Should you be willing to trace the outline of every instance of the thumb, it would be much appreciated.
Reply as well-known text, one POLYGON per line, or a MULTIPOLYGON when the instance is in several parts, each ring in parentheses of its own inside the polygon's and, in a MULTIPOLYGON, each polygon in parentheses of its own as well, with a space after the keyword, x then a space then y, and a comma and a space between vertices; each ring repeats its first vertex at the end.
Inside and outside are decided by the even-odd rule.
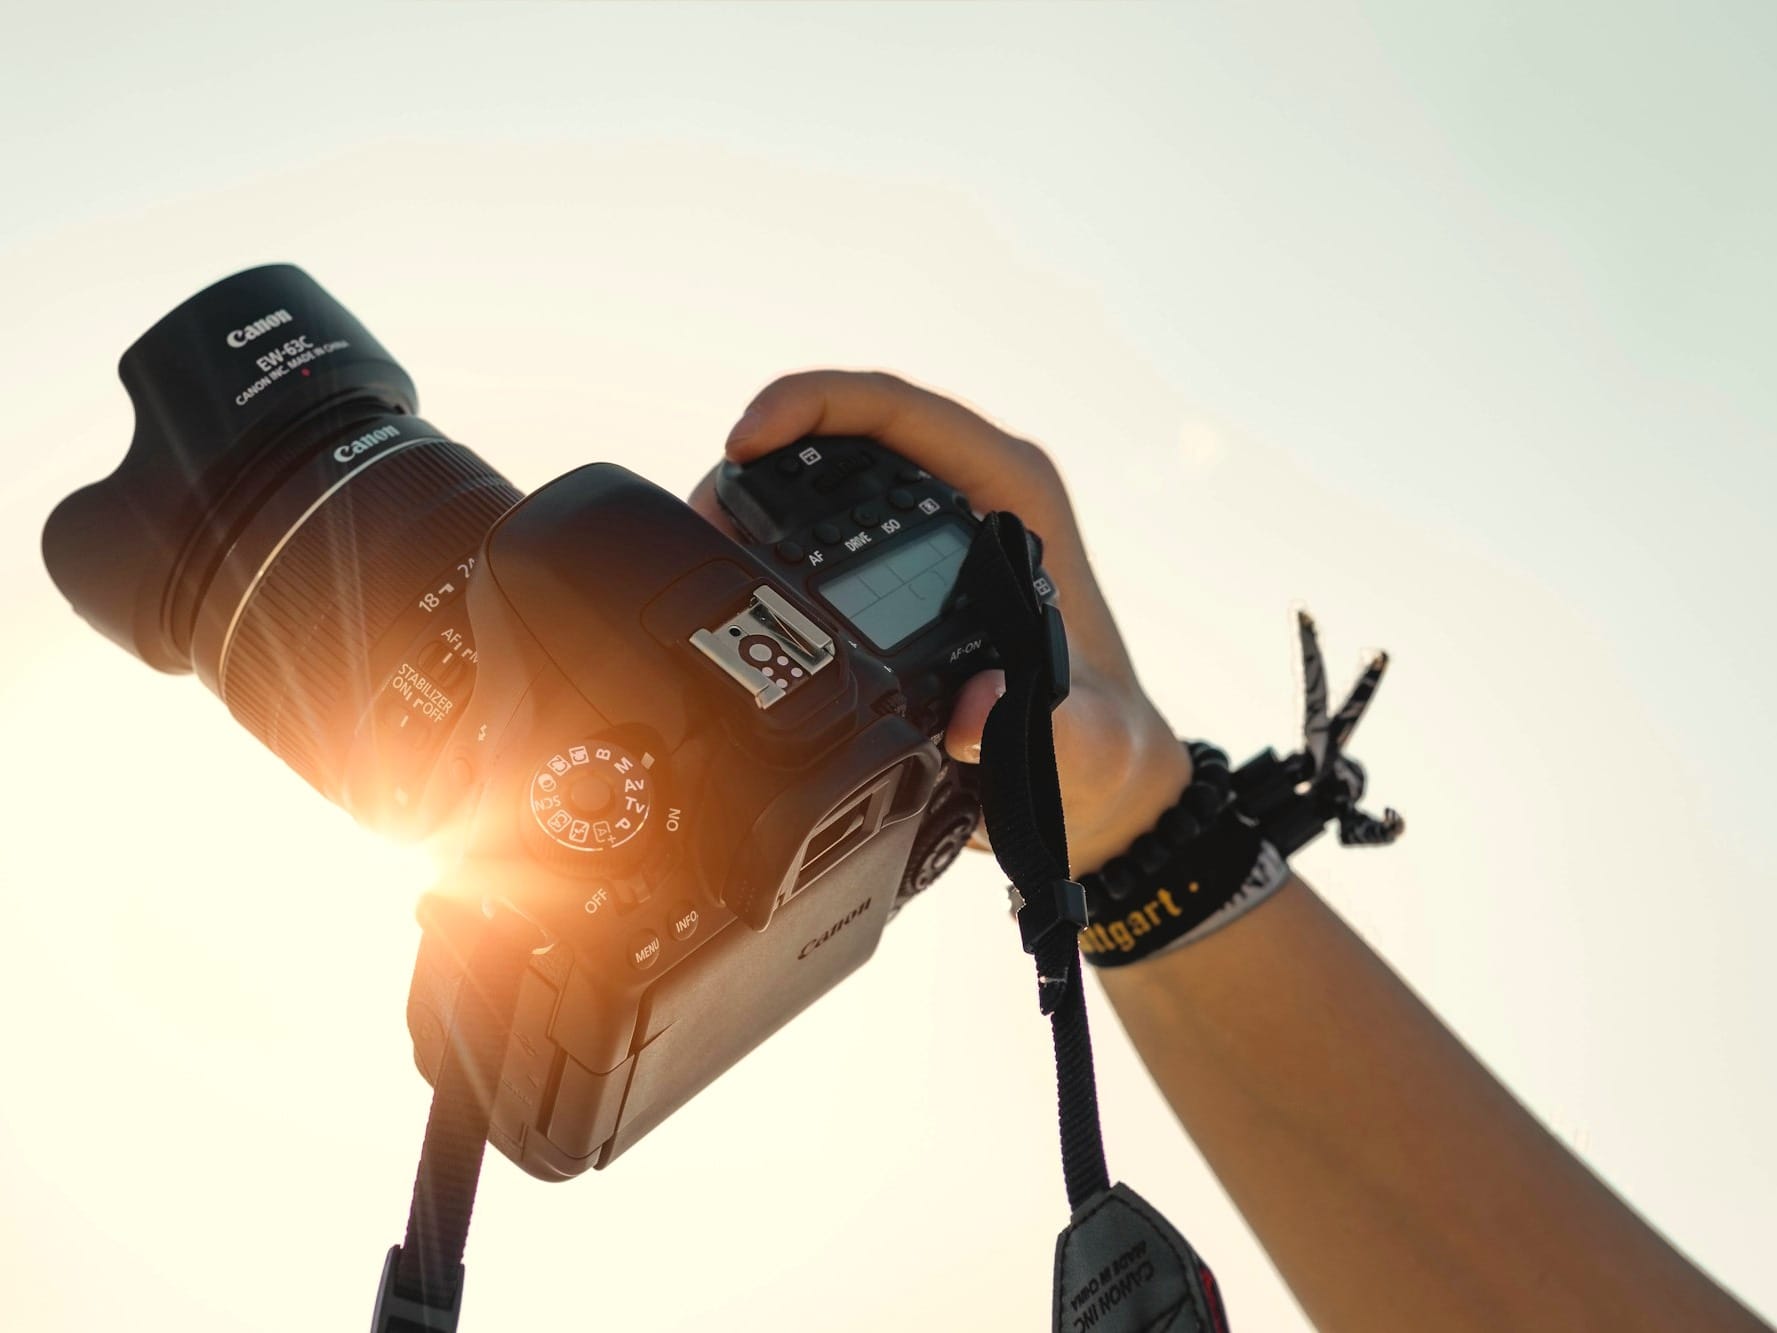
POLYGON ((999 670, 989 670, 971 677, 959 691, 955 700, 945 733, 945 749, 952 758, 965 763, 979 763, 980 747, 986 719, 993 706, 1006 691, 1005 674, 999 670))

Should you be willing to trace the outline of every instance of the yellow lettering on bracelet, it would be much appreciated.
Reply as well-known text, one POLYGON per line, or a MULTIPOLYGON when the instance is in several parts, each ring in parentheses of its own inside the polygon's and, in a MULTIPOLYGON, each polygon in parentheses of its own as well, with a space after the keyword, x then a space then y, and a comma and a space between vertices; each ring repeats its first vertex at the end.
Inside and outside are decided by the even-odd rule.
MULTIPOLYGON (((1084 953, 1091 954, 1115 951, 1126 953, 1134 949, 1137 939, 1160 925, 1162 913, 1175 918, 1184 915, 1168 888, 1159 888, 1154 899, 1122 918, 1089 925, 1080 932, 1080 947, 1084 953)), ((1193 881, 1188 891, 1195 893, 1199 886, 1193 881)))

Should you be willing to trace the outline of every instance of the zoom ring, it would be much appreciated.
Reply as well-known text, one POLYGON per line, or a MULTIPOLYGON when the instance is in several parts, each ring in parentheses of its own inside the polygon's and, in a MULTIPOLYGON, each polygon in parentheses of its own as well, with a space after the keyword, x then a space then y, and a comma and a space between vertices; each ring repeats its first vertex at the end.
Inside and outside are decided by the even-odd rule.
POLYGON ((438 575, 478 547, 495 520, 521 498, 521 493, 472 452, 447 440, 428 440, 403 447, 360 468, 292 532, 244 603, 222 661, 222 697, 236 718, 323 794, 338 800, 347 754, 362 711, 381 681, 373 653, 390 626, 429 589, 438 575))

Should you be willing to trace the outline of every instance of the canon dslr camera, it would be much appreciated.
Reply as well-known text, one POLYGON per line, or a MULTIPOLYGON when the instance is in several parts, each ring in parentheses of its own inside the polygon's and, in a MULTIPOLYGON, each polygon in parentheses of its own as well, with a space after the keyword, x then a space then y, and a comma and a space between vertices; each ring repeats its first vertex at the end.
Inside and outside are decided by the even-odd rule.
POLYGON ((952 591, 979 520, 959 492, 867 439, 813 438, 718 476, 717 496, 743 538, 738 545, 666 491, 612 463, 585 465, 526 497, 478 457, 419 419, 410 378, 352 316, 298 268, 272 265, 228 278, 177 307, 124 354, 119 371, 137 410, 136 436, 117 471, 63 500, 44 530, 44 557, 56 582, 87 621, 156 669, 196 672, 242 724, 326 796, 372 827, 437 841, 452 869, 420 908, 424 932, 407 1013, 419 1068, 435 1080, 481 904, 496 900, 537 928, 492 1112, 490 1140, 533 1175, 559 1180, 608 1163, 764 1038, 868 958, 893 911, 948 866, 978 823, 978 800, 938 743, 956 687, 992 661, 978 622, 952 591))

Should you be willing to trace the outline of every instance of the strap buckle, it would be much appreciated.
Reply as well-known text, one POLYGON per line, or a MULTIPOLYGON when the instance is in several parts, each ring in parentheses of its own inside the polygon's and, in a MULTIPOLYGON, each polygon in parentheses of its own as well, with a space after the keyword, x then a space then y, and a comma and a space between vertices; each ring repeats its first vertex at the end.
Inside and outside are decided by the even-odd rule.
POLYGON ((446 1309, 402 1294, 397 1288, 398 1270, 403 1246, 391 1246, 386 1256, 371 1326, 371 1333, 457 1333, 464 1282, 464 1266, 455 1264, 454 1280, 447 1285, 454 1294, 450 1307, 446 1309))
POLYGON ((1074 880, 1061 878, 1034 887, 1027 893, 1023 888, 1014 886, 1014 907, 1024 951, 1034 955, 1054 930, 1067 926, 1070 937, 1075 936, 1088 924, 1084 886, 1074 880))
POLYGON ((1044 633, 1046 663, 1050 693, 1050 706, 1052 711, 1067 699, 1071 686, 1071 667, 1065 627, 1060 610, 1052 603, 1044 603, 1042 607, 1042 628, 1044 633))

